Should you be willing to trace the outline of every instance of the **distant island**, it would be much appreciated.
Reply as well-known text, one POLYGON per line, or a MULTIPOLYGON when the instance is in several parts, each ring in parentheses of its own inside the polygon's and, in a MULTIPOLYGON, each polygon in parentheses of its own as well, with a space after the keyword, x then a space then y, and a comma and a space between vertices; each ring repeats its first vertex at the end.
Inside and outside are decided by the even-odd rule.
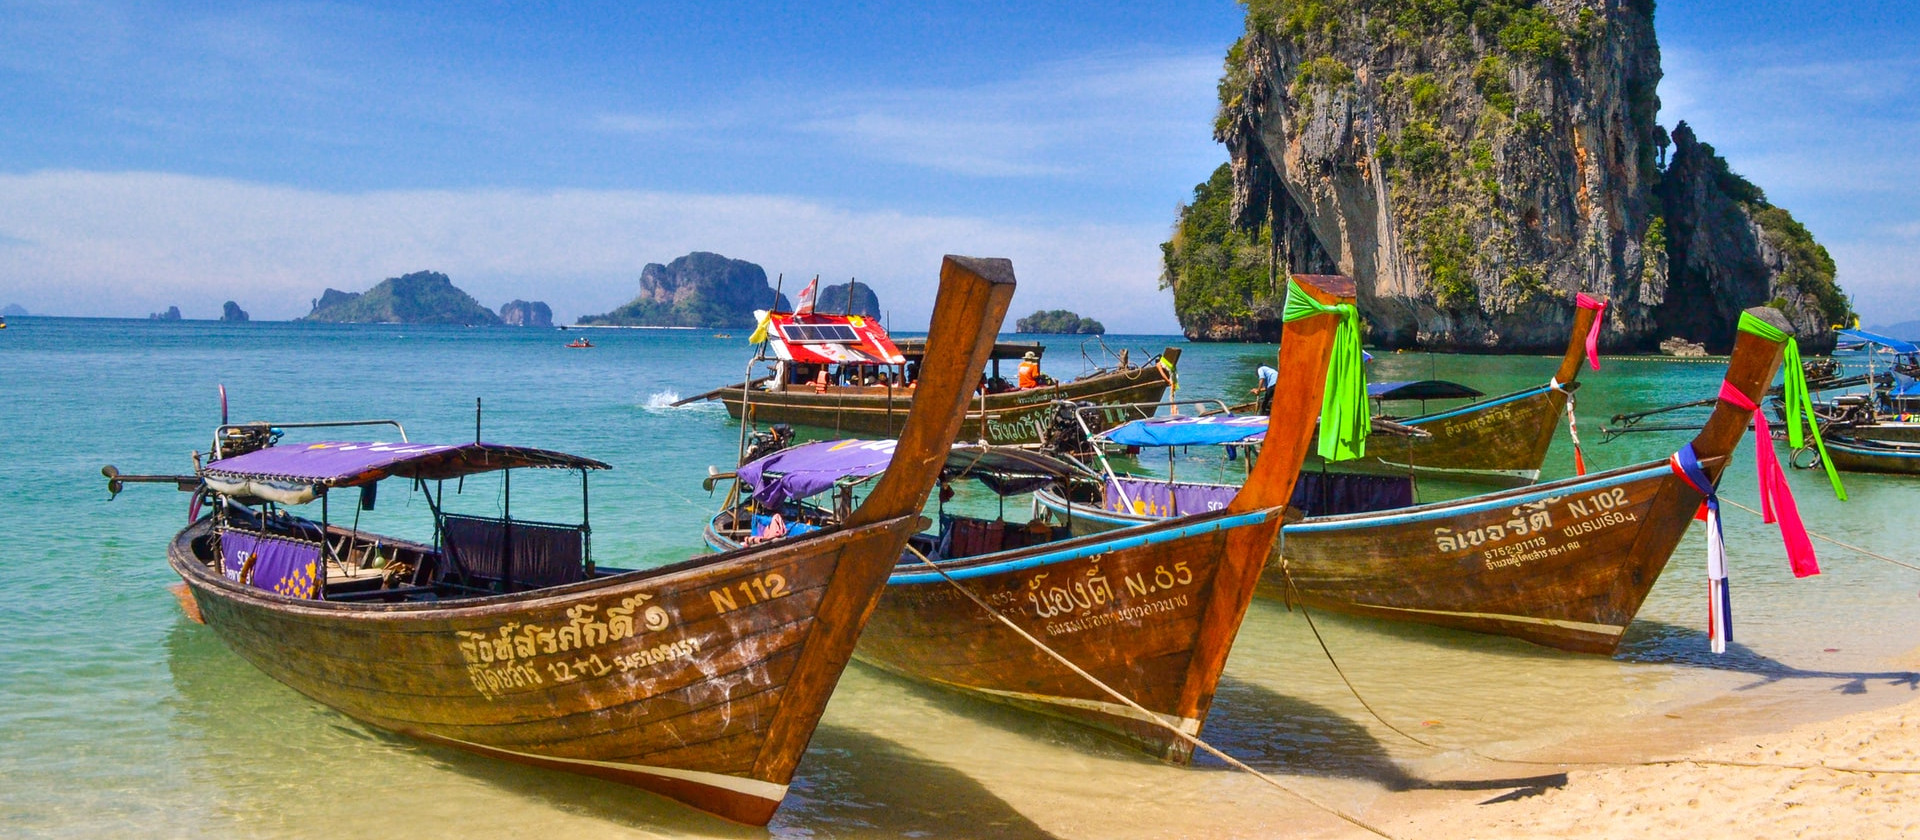
POLYGON ((219 321, 232 323, 239 322, 246 322, 250 320, 249 314, 234 301, 228 300, 223 305, 223 312, 219 321))
POLYGON ((531 302, 517 299, 504 304, 500 309, 500 317, 506 326, 551 328, 553 325, 551 308, 544 302, 537 301, 531 302))
POLYGON ((693 252, 664 265, 646 264, 639 278, 639 296, 613 311, 599 315, 582 316, 576 323, 591 326, 672 326, 711 329, 746 328, 754 325, 753 311, 774 305, 781 309, 791 308, 784 293, 777 296, 760 265, 708 252, 693 252))
POLYGON ((438 272, 422 271, 384 280, 365 293, 341 291, 329 288, 314 302, 312 312, 298 320, 337 323, 367 323, 497 325, 503 322, 498 315, 452 284, 448 276, 438 272))
POLYGON ((860 315, 879 318, 882 314, 877 296, 869 285, 850 280, 847 284, 830 285, 820 289, 815 305, 815 311, 836 314, 860 315))
POLYGON ((1106 327, 1094 319, 1082 317, 1068 310, 1058 309, 1047 311, 1036 311, 1033 315, 1018 319, 1015 332, 1024 333, 1053 334, 1084 334, 1095 335, 1104 334, 1106 327))
POLYGON ((22 306, 16 303, 11 303, 0 308, 0 317, 17 317, 29 315, 29 312, 22 306))
POLYGON ((182 315, 178 306, 175 305, 162 312, 150 313, 149 319, 154 320, 177 321, 182 320, 182 315))

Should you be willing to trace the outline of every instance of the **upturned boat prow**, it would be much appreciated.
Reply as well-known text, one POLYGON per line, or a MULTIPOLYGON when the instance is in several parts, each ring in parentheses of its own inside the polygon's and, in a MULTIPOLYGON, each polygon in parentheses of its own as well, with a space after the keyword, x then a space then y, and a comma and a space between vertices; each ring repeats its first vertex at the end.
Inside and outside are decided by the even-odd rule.
POLYGON ((1568 344, 1551 380, 1542 385, 1421 416, 1393 418, 1398 422, 1429 433, 1426 437, 1372 438, 1366 458, 1342 463, 1339 469, 1427 476, 1498 485, 1526 485, 1536 481, 1588 354, 1588 339, 1604 305, 1590 300, 1575 306, 1568 344))
MULTIPOLYGON (((937 545, 951 547, 943 554, 907 557, 893 574, 856 656, 895 674, 1090 725, 1176 764, 1191 761, 1192 743, 1207 716, 1222 669, 1267 558, 1316 425, 1339 318, 1311 317, 1287 322, 1279 356, 1282 388, 1271 408, 1268 439, 1249 480, 1227 508, 1100 534, 1070 537, 1064 528, 1046 528, 1040 544, 1015 543, 1038 533, 1033 522, 1025 526, 949 517, 937 545), (1137 705, 1116 700, 1075 668, 1137 705), (1048 654, 1041 645, 1074 664, 1070 668, 1048 654), (1007 541, 977 539, 1006 533, 1007 541)), ((1343 277, 1295 276, 1300 288, 1322 304, 1352 306, 1353 282, 1343 277)))
MULTIPOLYGON (((1506 635, 1574 652, 1612 654, 1704 499, 1664 461, 1655 461, 1526 488, 1392 511, 1315 518, 1285 527, 1277 563, 1263 581, 1263 595, 1326 610, 1506 635)), ((1784 345, 1741 331, 1724 381, 1753 400, 1761 399, 1782 361, 1784 345)), ((1692 444, 1709 478, 1717 482, 1750 419, 1751 411, 1722 399, 1692 444)), ((1747 312, 1792 335, 1778 311, 1760 306, 1747 312)))
POLYGON ((777 809, 829 697, 927 499, 1015 287, 1007 260, 946 257, 922 377, 901 442, 898 465, 842 526, 646 571, 618 571, 594 565, 585 517, 578 526, 445 513, 431 488, 446 479, 500 471, 511 505, 511 470, 545 467, 580 471, 584 506, 586 473, 607 465, 562 453, 482 443, 432 446, 374 442, 274 446, 283 423, 221 427, 259 437, 250 449, 216 450, 195 491, 214 506, 173 540, 168 555, 203 619, 234 651, 286 685, 371 726, 495 757, 628 783, 737 822, 764 826, 777 809), (434 543, 416 543, 345 529, 326 520, 327 490, 368 486, 390 477, 417 482, 434 515, 434 543), (320 521, 293 516, 292 506, 321 500, 320 521))

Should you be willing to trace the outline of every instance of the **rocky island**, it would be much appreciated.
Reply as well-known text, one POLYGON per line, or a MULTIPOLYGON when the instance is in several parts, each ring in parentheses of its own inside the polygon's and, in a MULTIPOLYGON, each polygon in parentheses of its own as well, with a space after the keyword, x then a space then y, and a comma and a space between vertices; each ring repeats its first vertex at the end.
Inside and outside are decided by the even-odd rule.
POLYGON ((17 317, 26 316, 30 313, 24 307, 16 303, 10 303, 0 308, 0 317, 17 317))
POLYGON ((538 301, 530 302, 516 299, 505 304, 500 309, 500 315, 504 324, 508 326, 549 328, 553 326, 551 309, 547 303, 538 301))
POLYGON ((182 314, 178 306, 175 305, 162 312, 150 313, 148 317, 149 320, 177 321, 182 320, 182 314))
MULTIPOLYGON (((694 252, 664 264, 647 264, 640 275, 638 296, 611 312, 578 318, 580 325, 659 326, 690 327, 709 329, 751 328, 754 324, 753 310, 766 309, 776 301, 776 290, 768 284, 765 271, 756 264, 708 252, 694 252)), ((781 309, 791 309, 787 296, 780 293, 777 306, 781 309)))
POLYGON ((250 315, 234 301, 228 300, 223 305, 223 311, 219 321, 224 322, 234 323, 241 322, 246 322, 250 320, 250 315))
POLYGON ((876 294, 868 285, 851 280, 847 283, 825 286, 819 290, 814 310, 825 313, 859 315, 878 318, 883 314, 876 294))
POLYGON ((1250 0, 1245 34, 1228 52, 1214 136, 1228 147, 1230 162, 1197 187, 1164 251, 1165 274, 1184 333, 1196 340, 1274 340, 1287 272, 1336 272, 1354 276, 1371 341, 1382 346, 1497 352, 1558 352, 1566 334, 1576 291, 1609 299, 1604 347, 1648 351, 1669 337, 1727 351, 1740 309, 1769 302, 1785 312, 1811 353, 1832 347, 1828 324, 1845 322, 1851 304, 1835 284, 1833 261, 1807 230, 1680 124, 1670 133, 1655 122, 1661 69, 1651 0, 1491 0, 1446 4, 1412 0, 1250 0))
POLYGON ((1096 320, 1080 316, 1068 310, 1056 309, 1057 310, 1037 311, 1029 316, 1017 320, 1016 333, 1047 334, 1086 334, 1097 335, 1105 333, 1105 326, 1096 320))
POLYGON ((329 288, 314 302, 312 312, 298 320, 339 323, 372 323, 494 325, 502 323, 499 316, 453 285, 447 275, 436 272, 422 271, 384 280, 365 293, 345 292, 329 288))

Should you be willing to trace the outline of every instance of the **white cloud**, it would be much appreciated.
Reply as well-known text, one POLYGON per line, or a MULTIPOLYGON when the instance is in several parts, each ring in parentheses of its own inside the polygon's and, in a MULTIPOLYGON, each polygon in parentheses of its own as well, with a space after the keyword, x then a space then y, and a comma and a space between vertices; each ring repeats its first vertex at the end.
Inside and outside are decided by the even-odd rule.
POLYGON ((1102 320, 1114 331, 1168 332, 1176 330, 1167 294, 1157 290, 1159 225, 1039 224, 985 218, 852 210, 803 199, 764 195, 705 195, 616 190, 427 190, 338 193, 174 174, 69 172, 0 175, 0 300, 51 314, 137 316, 178 303, 190 317, 212 317, 221 301, 232 298, 259 318, 297 318, 326 286, 359 291, 386 277, 423 269, 442 271, 488 306, 514 298, 547 300, 562 318, 610 309, 630 298, 641 266, 703 249, 753 261, 775 274, 869 281, 902 328, 925 322, 942 253, 1010 257, 1022 282, 1014 309, 1069 308, 1102 320))

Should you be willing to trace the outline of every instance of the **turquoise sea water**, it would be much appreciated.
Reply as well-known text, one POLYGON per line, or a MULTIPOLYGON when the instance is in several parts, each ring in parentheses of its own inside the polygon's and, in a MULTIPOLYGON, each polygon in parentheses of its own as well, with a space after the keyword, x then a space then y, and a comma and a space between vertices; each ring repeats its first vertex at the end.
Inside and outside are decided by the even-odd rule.
MULTIPOLYGON (((284 688, 232 655, 208 629, 184 621, 166 587, 165 542, 185 521, 186 496, 166 487, 135 487, 109 502, 97 469, 108 462, 129 473, 186 472, 218 419, 217 385, 228 386, 234 420, 398 418, 415 440, 470 440, 475 397, 483 398, 486 439, 567 450, 613 463, 593 484, 594 554, 603 565, 655 565, 700 552, 700 528, 716 502, 699 488, 707 466, 729 466, 740 430, 715 403, 670 410, 661 403, 739 379, 747 352, 743 335, 725 339, 684 331, 593 331, 594 350, 564 349, 572 333, 526 330, 17 318, 0 339, 0 775, 0 834, 12 836, 528 836, 751 836, 756 834, 616 785, 470 757, 373 732, 284 688)), ((1737 644, 1725 657, 1706 654, 1700 528, 1686 539, 1615 658, 1576 657, 1474 634, 1315 615, 1327 644, 1375 710, 1445 750, 1412 745, 1372 719, 1333 672, 1301 615, 1264 602, 1249 613, 1204 738, 1318 798, 1363 814, 1394 790, 1463 778, 1525 774, 1469 761, 1463 751, 1538 755, 1594 739, 1632 742, 1649 717, 1699 720, 1699 734, 1781 724, 1911 697, 1920 574, 1818 544, 1826 575, 1793 580, 1773 528, 1737 510, 1728 515, 1737 644)), ((1124 836, 1255 835, 1336 822, 1207 758, 1191 769, 1158 765, 1071 726, 924 688, 856 666, 844 678, 771 833, 781 836, 1124 836)), ((1583 371, 1579 422, 1596 469, 1666 456, 1686 436, 1652 433, 1600 445, 1600 428, 1612 413, 1711 395, 1724 368, 1715 363, 1610 358, 1602 372, 1583 371)), ((1853 502, 1838 504, 1813 472, 1790 475, 1810 528, 1912 562, 1920 482, 1847 475, 1853 502)), ((1540 383, 1554 359, 1382 354, 1375 378, 1458 378, 1494 394, 1540 383)), ((1242 397, 1272 347, 1186 345, 1181 397, 1242 397)), ((578 516, 572 484, 516 484, 515 514, 562 519, 578 516)), ((362 526, 416 534, 425 504, 391 486, 362 526)), ((1727 498, 1755 504, 1750 440, 1722 485, 1727 498)), ((1080 367, 1080 341, 1052 336, 1047 371, 1070 376, 1080 367)), ((469 511, 498 505, 497 487, 472 481, 458 500, 469 511)), ((1141 358, 1176 338, 1107 337, 1141 358)), ((1545 477, 1572 472, 1563 426, 1545 477)))

